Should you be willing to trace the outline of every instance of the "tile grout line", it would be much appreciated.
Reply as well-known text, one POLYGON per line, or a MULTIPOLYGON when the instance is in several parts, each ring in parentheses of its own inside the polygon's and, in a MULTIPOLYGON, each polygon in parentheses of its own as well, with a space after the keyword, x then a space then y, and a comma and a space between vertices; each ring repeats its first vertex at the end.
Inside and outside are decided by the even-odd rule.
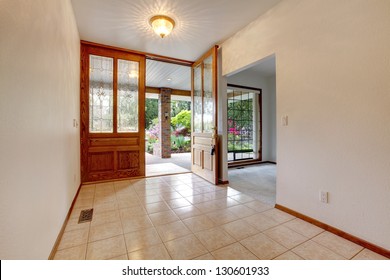
MULTIPOLYGON (((89 244, 89 237, 91 228, 92 220, 89 223, 88 230, 87 243, 86 243, 85 258, 83 259, 87 260, 87 256, 89 244)), ((93 208, 94 208, 96 192, 96 184, 94 184, 93 201, 93 206, 92 204, 93 208)), ((92 218, 93 220, 93 215, 92 218)))
MULTIPOLYGON (((147 180, 144 181, 143 190, 146 191, 147 186, 150 186, 162 184, 168 185, 171 191, 165 193, 167 193, 175 191, 191 205, 173 208, 166 202, 171 200, 167 194, 166 199, 162 194, 161 186, 149 190, 156 190, 156 195, 162 199, 162 202, 167 205, 168 210, 158 211, 154 213, 149 213, 146 209, 146 205, 149 203, 141 204, 140 193, 134 187, 134 183, 130 182, 137 198, 138 206, 142 208, 145 212, 152 225, 152 227, 157 233, 169 256, 172 257, 167 248, 165 243, 190 235, 190 234, 175 238, 166 242, 162 241, 161 235, 157 230, 157 226, 151 221, 150 217, 151 214, 159 213, 167 211, 172 211, 174 214, 184 225, 188 229, 182 218, 176 214, 175 210, 178 209, 190 206, 201 212, 199 215, 188 217, 186 219, 203 215, 209 218, 209 214, 220 211, 229 211, 229 208, 240 205, 245 206, 255 211, 256 213, 243 217, 237 217, 233 220, 219 225, 215 224, 210 229, 221 228, 221 230, 234 240, 235 242, 226 245, 213 251, 219 250, 229 246, 234 243, 238 243, 252 253, 257 257, 255 253, 241 243, 241 241, 245 239, 260 233, 264 234, 268 238, 287 249, 284 253, 277 255, 275 258, 287 252, 291 252, 296 254, 301 257, 300 255, 292 251, 292 250, 306 242, 311 241, 339 256, 344 257, 331 249, 313 240, 317 236, 325 232, 324 230, 314 235, 310 238, 286 226, 290 230, 303 236, 308 239, 298 244, 291 248, 287 248, 263 232, 286 224, 298 218, 294 218, 280 223, 271 216, 265 215, 279 224, 253 234, 248 236, 241 240, 239 240, 229 234, 223 227, 225 225, 237 221, 243 221, 247 218, 266 212, 276 208, 265 209, 261 211, 258 211, 245 205, 245 203, 253 202, 251 201, 241 202, 231 197, 235 195, 229 195, 226 192, 226 197, 214 197, 214 199, 209 200, 198 203, 193 203, 187 198, 199 195, 204 195, 208 193, 216 193, 224 190, 209 190, 208 185, 202 186, 202 181, 189 183, 187 179, 184 181, 178 180, 188 187, 197 192, 190 196, 183 196, 175 187, 170 185, 170 183, 163 178, 157 181, 147 180), (221 200, 229 198, 239 203, 237 205, 217 207, 217 208, 210 210, 202 210, 196 206, 205 202, 214 202, 218 200, 221 200), (200 186, 197 188, 195 183, 200 183, 200 186)), ((205 248, 208 253, 201 254, 195 258, 199 257, 205 254, 209 254, 214 258, 212 251, 207 248, 200 240, 196 234, 203 231, 195 232, 189 230, 196 239, 205 248)), ((123 225, 123 220, 120 214, 119 210, 121 210, 117 204, 116 209, 119 213, 122 230, 122 234, 126 248, 127 257, 129 258, 123 225)), ((85 255, 86 260, 89 243, 94 243, 89 241, 92 225, 91 221, 88 226, 88 234, 85 255)), ((96 192, 96 184, 95 186, 93 200, 93 207, 95 206, 96 192)), ((363 251, 366 247, 362 247, 351 259, 363 251)), ((115 188, 115 184, 113 183, 116 198, 116 202, 118 202, 118 195, 115 188)), ((269 204, 256 198, 253 201, 258 201, 264 204, 269 204)), ((112 238, 111 236, 100 240, 112 238)), ((172 222, 161 224, 163 225, 168 224, 172 222)), ((186 191, 182 189, 182 193, 186 191)), ((202 231, 209 230, 208 228, 202 231)), ((229 187, 233 189, 235 187, 229 187)), ((77 246, 72 246, 72 248, 77 246)), ((143 196, 147 197, 148 195, 143 196)))
MULTIPOLYGON (((119 219, 121 224, 123 236, 124 241, 125 245, 125 248, 128 261, 129 259, 129 255, 128 251, 127 246, 125 235, 123 224, 123 223, 119 207, 119 203, 118 205, 118 211, 119 219)), ((116 196, 117 194, 116 189, 115 191, 116 196)), ((115 185, 114 184, 114 189, 115 189, 115 185)), ((118 199, 117 196, 115 197, 118 199)), ((130 186, 132 186, 131 184, 130 186)))
POLYGON ((362 249, 360 250, 349 259, 352 260, 353 260, 353 258, 360 254, 365 248, 366 250, 366 248, 362 246, 362 249))

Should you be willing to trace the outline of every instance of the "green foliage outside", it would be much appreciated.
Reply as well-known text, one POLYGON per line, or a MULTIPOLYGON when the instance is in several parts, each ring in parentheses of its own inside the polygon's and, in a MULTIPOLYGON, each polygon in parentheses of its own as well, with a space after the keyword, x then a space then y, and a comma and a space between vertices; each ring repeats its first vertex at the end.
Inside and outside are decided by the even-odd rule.
POLYGON ((191 150, 190 134, 191 130, 191 111, 187 110, 183 110, 171 119, 172 134, 171 137, 171 148, 173 152, 190 152, 191 150))
POLYGON ((236 100, 233 102, 228 101, 228 151, 249 150, 253 149, 253 140, 250 135, 251 135, 253 128, 253 99, 248 99, 244 100, 236 100))
MULTIPOLYGON (((172 101, 171 106, 171 146, 172 152, 190 152, 191 146, 190 138, 191 126, 191 119, 190 102, 184 101, 172 101)), ((146 152, 153 154, 153 144, 158 142, 159 133, 160 127, 158 120, 158 99, 146 99, 145 114, 146 140, 146 152)))
POLYGON ((186 110, 191 110, 191 102, 187 101, 171 101, 171 117, 173 117, 180 113, 181 111, 186 110))
POLYGON ((184 127, 189 131, 190 131, 191 127, 191 111, 187 110, 183 110, 180 112, 175 116, 171 118, 171 125, 173 128, 184 127))
POLYGON ((152 124, 153 119, 158 119, 158 101, 157 99, 153 99, 147 98, 145 101, 145 128, 148 129, 152 124))
POLYGON ((187 138, 182 135, 176 136, 175 135, 171 135, 171 150, 174 152, 190 152, 191 150, 191 146, 190 139, 185 139, 187 138))

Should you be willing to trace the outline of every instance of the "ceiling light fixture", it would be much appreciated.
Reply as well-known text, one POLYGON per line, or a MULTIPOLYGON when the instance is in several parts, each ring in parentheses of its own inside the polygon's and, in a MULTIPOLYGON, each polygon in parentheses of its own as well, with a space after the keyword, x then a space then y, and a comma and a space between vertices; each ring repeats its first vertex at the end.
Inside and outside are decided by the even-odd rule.
POLYGON ((159 35, 162 39, 163 38, 169 35, 172 31, 175 26, 175 21, 171 18, 167 16, 161 15, 156 15, 151 18, 149 22, 155 33, 159 35))

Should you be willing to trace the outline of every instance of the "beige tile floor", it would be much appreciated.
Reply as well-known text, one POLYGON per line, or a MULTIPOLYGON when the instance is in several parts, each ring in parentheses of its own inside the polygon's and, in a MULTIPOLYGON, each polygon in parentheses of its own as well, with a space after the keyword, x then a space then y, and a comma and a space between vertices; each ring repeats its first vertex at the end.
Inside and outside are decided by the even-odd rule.
POLYGON ((203 259, 276 259, 281 260, 298 259, 386 259, 380 255, 281 211, 267 204, 228 186, 213 186, 192 173, 176 175, 82 186, 54 259, 203 259), (89 208, 94 209, 92 222, 77 224, 80 211, 89 208))

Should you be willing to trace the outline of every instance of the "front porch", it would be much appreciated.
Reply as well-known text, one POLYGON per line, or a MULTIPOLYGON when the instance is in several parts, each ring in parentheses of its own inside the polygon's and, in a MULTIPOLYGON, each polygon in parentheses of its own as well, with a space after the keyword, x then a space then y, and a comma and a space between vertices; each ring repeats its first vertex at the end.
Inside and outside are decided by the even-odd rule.
POLYGON ((173 153, 170 158, 163 158, 149 154, 150 153, 145 153, 146 161, 146 176, 148 177, 161 175, 172 174, 176 174, 180 173, 191 172, 191 153, 173 153))

